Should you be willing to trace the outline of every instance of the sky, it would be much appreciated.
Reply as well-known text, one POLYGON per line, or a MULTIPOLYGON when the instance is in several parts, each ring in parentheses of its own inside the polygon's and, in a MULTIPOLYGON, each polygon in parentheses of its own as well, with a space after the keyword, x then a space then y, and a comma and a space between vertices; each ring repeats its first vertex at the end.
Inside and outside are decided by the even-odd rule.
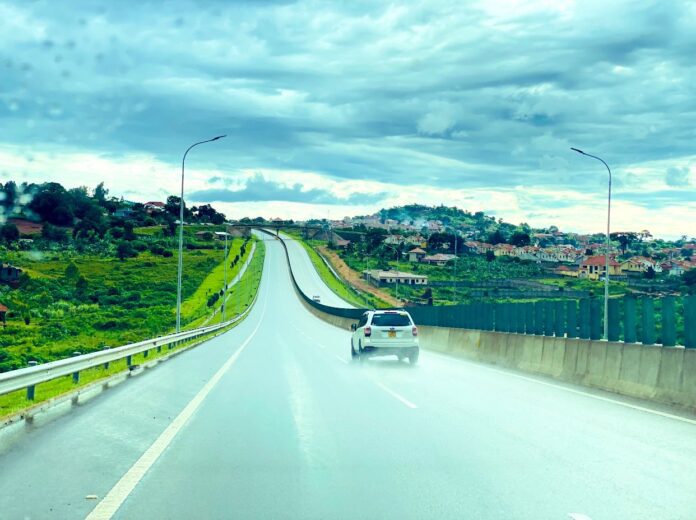
POLYGON ((229 217, 340 218, 407 203, 440 204, 489 213, 510 222, 582 232, 605 230, 608 172, 600 162, 569 150, 573 146, 605 159, 613 173, 612 230, 647 230, 667 239, 696 233, 696 3, 671 1, 412 1, 166 1, 0 1, 0 181, 59 182, 68 187, 106 183, 112 194, 136 201, 162 200, 179 190, 182 154, 193 143, 225 133, 226 138, 195 147, 186 158, 186 198, 188 205, 210 203, 229 217))

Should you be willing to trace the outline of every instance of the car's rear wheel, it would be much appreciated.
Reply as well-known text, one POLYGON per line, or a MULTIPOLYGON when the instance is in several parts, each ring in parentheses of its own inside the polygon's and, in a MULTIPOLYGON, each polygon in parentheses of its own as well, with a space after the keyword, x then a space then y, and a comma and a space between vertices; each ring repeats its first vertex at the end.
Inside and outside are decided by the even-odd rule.
POLYGON ((355 350, 353 346, 352 339, 351 341, 351 348, 350 346, 351 353, 351 357, 353 361, 357 361, 359 359, 359 355, 355 350))
POLYGON ((419 355, 419 350, 413 350, 409 355, 409 362, 411 365, 415 365, 418 361, 419 355))

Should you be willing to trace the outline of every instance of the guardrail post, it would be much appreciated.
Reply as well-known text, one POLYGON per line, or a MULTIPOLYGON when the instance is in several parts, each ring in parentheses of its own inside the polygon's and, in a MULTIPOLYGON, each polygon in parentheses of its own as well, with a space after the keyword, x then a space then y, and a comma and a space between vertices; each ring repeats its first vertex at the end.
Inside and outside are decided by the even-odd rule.
POLYGON ((590 339, 590 300, 586 299, 582 299, 579 303, 579 338, 584 339, 590 339))
POLYGON ((620 337, 620 304, 618 299, 613 298, 608 300, 608 341, 619 341, 620 337))
POLYGON ((495 330, 499 332, 507 332, 507 328, 506 303, 498 303, 495 305, 496 315, 496 323, 495 330))
POLYGON ((132 355, 128 355, 127 357, 126 355, 126 364, 129 369, 132 365, 132 355))
MULTIPOLYGON (((29 401, 33 401, 35 398, 35 385, 31 385, 26 388, 26 399, 29 401)), ((31 360, 27 362, 29 366, 35 366, 39 363, 35 360, 31 360)))
POLYGON ((696 348, 696 295, 690 295, 692 296, 687 296, 683 299, 684 319, 684 346, 687 348, 696 348))
POLYGON ((544 335, 549 336, 554 336, 554 319, 553 312, 554 308, 553 306, 553 302, 549 301, 544 301, 544 312, 545 316, 544 323, 544 335))
POLYGON ((667 296, 662 299, 662 346, 676 346, 676 325, 675 298, 672 296, 667 296))
MULTIPOLYGON (((72 373, 72 380, 74 384, 75 384, 79 383, 79 378, 80 376, 79 371, 77 371, 72 373)), ((75 351, 74 353, 73 351, 73 356, 77 356, 81 355, 81 352, 77 351, 75 351)))
POLYGON ((577 302, 574 300, 570 300, 566 302, 566 333, 568 338, 574 338, 578 337, 577 316, 577 302))
POLYGON ((642 297, 642 335, 641 342, 646 345, 651 345, 655 344, 655 327, 654 304, 653 299, 649 297, 642 297))
MULTIPOLYGON (((108 361, 103 364, 103 369, 108 371, 110 364, 108 361)), ((109 346, 105 346, 101 349, 105 351, 110 349, 110 347, 109 346)))
POLYGON ((561 300, 556 300, 554 307, 555 307, 554 312, 555 320, 554 325, 554 335, 557 337, 565 337, 565 320, 566 316, 565 307, 565 302, 561 300))
POLYGON ((543 302, 537 300, 534 304, 534 335, 543 335, 544 329, 544 313, 543 302))
POLYGON ((590 340, 597 340, 601 339, 601 330, 602 326, 601 317, 601 306, 599 300, 594 298, 590 300, 590 340))
POLYGON ((158 342, 152 342, 154 343, 152 344, 157 346, 157 352, 160 353, 162 349, 161 343, 159 346, 157 343, 158 342))
POLYGON ((147 349, 143 351, 143 357, 146 358, 149 356, 149 349, 147 349))
POLYGON ((624 327, 624 343, 635 343, 637 340, 636 305, 636 301, 634 297, 628 295, 624 297, 624 319, 623 323, 624 327))
POLYGON ((525 334, 525 305, 521 303, 517 303, 519 304, 515 304, 516 316, 516 329, 517 333, 521 334, 525 334))
POLYGON ((534 302, 528 302, 523 304, 524 305, 525 323, 525 334, 534 334, 534 302))

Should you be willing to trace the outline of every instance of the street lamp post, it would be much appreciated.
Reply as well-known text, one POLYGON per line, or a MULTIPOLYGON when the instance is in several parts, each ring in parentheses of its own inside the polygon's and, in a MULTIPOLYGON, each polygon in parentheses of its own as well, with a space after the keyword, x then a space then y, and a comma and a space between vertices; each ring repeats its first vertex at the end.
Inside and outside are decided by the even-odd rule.
POLYGON ((608 192, 607 215, 607 226, 605 252, 605 274, 604 315, 604 339, 608 341, 608 311, 609 289, 609 263, 610 241, 610 225, 611 203, 611 198, 612 176, 610 168, 606 162, 601 158, 587 153, 577 148, 571 147, 572 150, 578 153, 595 159, 604 164, 608 172, 608 192))
POLYGON ((225 137, 225 135, 221 135, 213 138, 195 143, 190 146, 183 155, 182 162, 181 187, 179 229, 178 265, 177 294, 176 330, 177 334, 181 329, 181 300, 182 286, 183 264, 183 236, 184 214, 184 186, 185 164, 185 160, 188 153, 192 148, 201 144, 218 140, 225 137))
POLYGON ((228 239, 227 226, 225 226, 225 241, 224 264, 224 288, 223 293, 222 316, 222 321, 225 322, 226 311, 227 289, 227 274, 228 252, 228 239))

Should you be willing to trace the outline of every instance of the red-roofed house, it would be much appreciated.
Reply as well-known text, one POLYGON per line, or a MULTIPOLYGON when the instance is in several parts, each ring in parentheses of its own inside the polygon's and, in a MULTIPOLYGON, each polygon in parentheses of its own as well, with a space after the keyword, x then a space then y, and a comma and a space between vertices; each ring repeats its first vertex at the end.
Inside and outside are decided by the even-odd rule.
MULTIPOLYGON (((597 255, 586 258, 580 265, 578 276, 594 280, 598 279, 606 275, 606 259, 604 255, 597 255)), ((615 259, 610 257, 609 260, 609 275, 622 275, 621 264, 615 261, 615 259)))

